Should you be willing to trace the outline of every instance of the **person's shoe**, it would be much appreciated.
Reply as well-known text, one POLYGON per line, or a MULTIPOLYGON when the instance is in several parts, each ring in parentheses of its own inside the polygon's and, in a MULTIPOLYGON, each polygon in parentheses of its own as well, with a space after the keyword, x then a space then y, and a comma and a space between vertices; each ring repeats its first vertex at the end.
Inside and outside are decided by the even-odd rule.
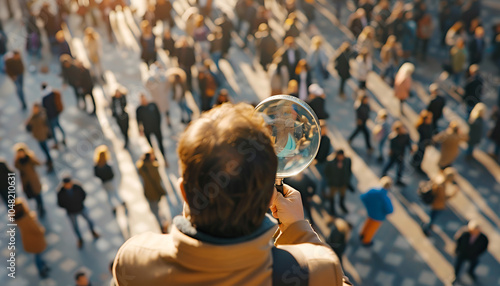
POLYGON ((113 216, 116 216, 116 207, 112 209, 112 212, 113 216))
POLYGON ((96 111, 95 110, 88 115, 92 116, 96 116, 96 111))
POLYGON ((47 169, 46 173, 49 174, 54 172, 53 164, 50 160, 48 163, 47 161, 47 169))
POLYGON ((374 242, 373 244, 373 241, 372 241, 368 243, 362 243, 361 245, 364 247, 369 247, 373 246, 374 242))
POLYGON ((64 138, 62 141, 63 146, 66 147, 67 147, 66 141, 64 138))
POLYGON ((379 156, 377 159, 377 163, 383 163, 383 157, 379 156))
POLYGON ((100 233, 99 235, 96 231, 92 231, 92 234, 94 239, 98 239, 100 237, 100 233))
POLYGON ((397 186, 401 187, 405 187, 407 185, 405 183, 400 180, 399 179, 396 183, 397 186))
POLYGON ((78 239, 77 245, 78 249, 82 249, 83 245, 83 239, 78 239))
POLYGON ((50 148, 56 150, 59 148, 59 147, 57 143, 55 144, 50 148))

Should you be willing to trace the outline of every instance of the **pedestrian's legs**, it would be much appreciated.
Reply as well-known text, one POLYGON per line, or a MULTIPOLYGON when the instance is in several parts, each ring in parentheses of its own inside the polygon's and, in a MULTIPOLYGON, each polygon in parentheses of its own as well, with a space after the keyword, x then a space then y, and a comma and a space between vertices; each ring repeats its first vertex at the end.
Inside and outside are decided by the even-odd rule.
POLYGON ((150 131, 146 132, 146 130, 144 133, 147 140, 150 146, 153 147, 151 139, 151 135, 154 133, 150 131))
POLYGON ((384 168, 382 173, 382 177, 386 175, 388 171, 392 166, 396 160, 396 157, 395 156, 391 156, 390 155, 389 160, 386 164, 384 168))
POLYGON ((340 95, 344 95, 345 93, 344 89, 346 81, 345 77, 344 79, 342 76, 340 80, 339 93, 340 95))
POLYGON ((43 259, 41 253, 36 253, 34 256, 35 264, 37 268, 39 275, 42 276, 42 277, 47 275, 46 270, 46 264, 43 259))
POLYGON ((77 221, 78 214, 68 214, 68 216, 73 227, 74 231, 76 235, 79 240, 82 240, 82 238, 78 225, 78 219, 77 221))
POLYGON ((117 123, 124 138, 125 142, 125 146, 128 146, 129 138, 128 133, 129 123, 129 119, 128 114, 122 114, 122 116, 118 117, 117 118, 117 123))
POLYGON ((461 256, 459 256, 461 255, 457 256, 454 267, 455 271, 455 278, 458 279, 461 267, 465 259, 461 256))
POLYGON ((47 163, 51 163, 53 161, 51 156, 50 153, 49 149, 47 145, 47 141, 39 141, 39 145, 42 150, 46 156, 47 162, 47 163))
POLYGON ((404 104, 404 100, 401 99, 400 102, 400 115, 403 116, 404 114, 403 110, 404 104))
POLYGON ((469 261, 470 265, 469 266, 468 274, 475 280, 475 269, 478 264, 479 260, 477 257, 473 259, 470 259, 469 261))
POLYGON ((348 211, 345 205, 345 195, 347 187, 348 186, 344 186, 339 189, 340 197, 340 206, 341 208, 344 213, 348 213, 348 211))
POLYGON ((361 130, 362 132, 362 125, 357 125, 355 130, 353 132, 349 138, 349 142, 351 142, 357 135, 361 130))
POLYGON ((426 146, 423 142, 419 142, 417 152, 415 152, 413 157, 412 160, 412 165, 417 169, 421 169, 421 165, 423 158, 425 154, 426 146))
POLYGON ((366 123, 362 125, 361 126, 361 131, 363 132, 367 149, 371 150, 372 148, 370 140, 370 134, 367 128, 366 123))
POLYGON ((162 133, 160 128, 156 128, 158 129, 154 131, 154 134, 157 140, 160 151, 164 157, 165 161, 166 160, 166 156, 163 144, 163 140, 162 133))
POLYGON ((425 62, 427 58, 427 53, 429 41, 429 39, 423 39, 422 42, 422 57, 425 62))
POLYGON ((380 140, 378 148, 379 150, 379 159, 380 161, 383 160, 383 149, 385 145, 386 139, 387 141, 387 136, 385 136, 380 140))
POLYGON ((470 144, 469 142, 468 147, 466 152, 467 156, 471 156, 473 155, 473 151, 475 146, 474 144, 470 144))
POLYGON ((378 221, 368 217, 362 229, 360 236, 363 244, 370 244, 372 241, 373 237, 382 223, 382 221, 378 221))
POLYGON ((89 216, 88 211, 85 207, 81 212, 80 214, 81 214, 83 218, 87 221, 90 231, 94 233, 94 224, 89 216))
POLYGON ((56 137, 55 130, 56 122, 54 122, 58 119, 57 118, 53 118, 48 120, 49 122, 49 126, 54 140, 56 145, 58 144, 57 139, 57 135, 56 137))
POLYGON ((404 159, 401 155, 401 157, 397 158, 396 159, 398 165, 397 170, 397 182, 400 182, 401 180, 404 168, 404 159))
POLYGON ((21 74, 22 75, 18 75, 15 81, 14 81, 18 97, 21 102, 23 110, 27 108, 25 98, 23 87, 23 75, 21 74))
POLYGON ((148 200, 149 205, 152 212, 156 218, 161 228, 162 224, 162 221, 160 217, 159 210, 159 201, 154 201, 148 200))
POLYGON ((93 111, 91 113, 92 115, 96 113, 96 106, 95 99, 93 93, 93 92, 91 89, 88 93, 88 95, 90 95, 91 100, 93 107, 93 111))
POLYGON ((45 214, 44 204, 43 203, 42 195, 41 193, 34 197, 34 198, 37 204, 37 210, 40 217, 43 218, 45 214))
POLYGON ((336 215, 335 206, 335 196, 337 192, 337 188, 333 187, 329 187, 328 192, 329 193, 325 196, 330 202, 330 214, 334 216, 336 215))

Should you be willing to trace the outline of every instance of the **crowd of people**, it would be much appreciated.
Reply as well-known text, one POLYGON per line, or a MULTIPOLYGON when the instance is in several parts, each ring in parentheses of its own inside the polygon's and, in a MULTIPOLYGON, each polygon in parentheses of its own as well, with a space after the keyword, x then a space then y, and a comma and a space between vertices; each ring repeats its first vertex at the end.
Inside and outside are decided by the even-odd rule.
MULTIPOLYGON (((347 1, 357 7, 344 24, 356 40, 343 42, 332 56, 327 53, 325 38, 313 32, 318 8, 313 0, 276 1, 285 18, 274 16, 268 0, 237 0, 232 14, 218 11, 211 0, 197 2, 182 15, 177 15, 170 0, 149 1, 144 15, 134 15, 140 29, 138 58, 148 67, 141 79, 145 92, 131 95, 123 83, 113 90, 105 107, 110 110, 123 139, 124 148, 129 148, 130 96, 140 100, 135 112, 139 134, 147 139, 151 149, 144 153, 136 165, 150 209, 161 227, 170 224, 159 212, 159 202, 166 194, 160 175, 154 146, 158 147, 166 169, 168 164, 164 142, 164 123, 170 129, 175 125, 190 126, 191 121, 196 122, 195 113, 188 99, 191 95, 200 111, 208 112, 213 108, 234 101, 230 90, 224 88, 226 79, 220 65, 222 60, 231 61, 232 49, 240 49, 252 54, 269 80, 270 95, 289 94, 308 103, 320 119, 322 131, 320 149, 311 168, 318 170, 319 178, 311 170, 284 181, 300 192, 306 218, 315 227, 312 211, 314 194, 319 196, 331 229, 325 240, 341 260, 354 227, 336 210, 336 195, 343 215, 349 212, 345 202, 347 189, 354 193, 352 161, 342 149, 333 150, 326 121, 331 120, 326 104, 336 97, 347 101, 346 83, 353 77, 359 83, 351 96, 356 98, 354 107, 355 129, 347 140, 350 145, 362 133, 368 153, 377 152, 377 161, 383 166, 379 184, 360 196, 368 215, 359 235, 362 246, 370 247, 378 228, 394 208, 387 193, 393 188, 393 181, 388 175, 393 165, 397 165, 395 185, 405 187, 404 172, 408 163, 423 182, 421 189, 432 194, 429 203, 429 221, 421 223, 423 233, 429 236, 438 216, 446 207, 446 201, 457 193, 453 164, 460 153, 460 144, 468 143, 467 158, 471 161, 476 147, 485 137, 489 113, 496 122, 488 137, 494 144, 493 159, 500 158, 500 111, 497 106, 490 109, 483 103, 486 83, 482 73, 482 64, 490 58, 500 73, 500 23, 490 27, 480 19, 481 0, 441 0, 438 19, 431 13, 425 0, 402 1, 370 0, 347 1), (413 94, 413 77, 418 67, 425 66, 431 56, 428 51, 433 36, 439 34, 439 52, 446 55, 441 65, 454 85, 452 92, 460 95, 469 129, 468 135, 457 121, 451 121, 445 129, 440 128, 447 100, 438 83, 429 85, 430 102, 411 126, 407 125, 405 103, 413 94), (385 108, 377 112, 373 128, 369 127, 374 111, 367 82, 372 71, 377 71, 383 81, 393 89, 393 96, 400 104, 399 114, 390 114, 385 108), (425 150, 434 145, 440 145, 439 174, 428 178, 422 167, 425 150), (330 94, 325 92, 328 81, 338 80, 339 90, 330 94), (302 34, 311 36, 310 47, 298 46, 302 34), (171 100, 180 108, 180 118, 171 117, 171 100), (159 55, 160 49, 169 57, 170 65, 164 64, 159 55), (283 33, 271 29, 274 20, 284 27, 283 33), (415 143, 408 132, 413 128, 419 133, 415 143), (486 40, 485 31, 492 27, 492 41, 486 40), (184 30, 175 23, 180 20, 184 30)), ((58 119, 65 110, 64 91, 70 86, 78 108, 92 117, 96 115, 97 107, 93 92, 95 85, 106 85, 102 38, 106 38, 111 45, 118 45, 113 34, 112 14, 131 4, 124 0, 80 1, 57 0, 55 8, 45 1, 36 12, 31 4, 37 1, 21 1, 23 21, 27 32, 25 51, 9 49, 7 36, 0 21, 0 71, 13 81, 22 110, 31 109, 24 125, 45 155, 42 161, 22 142, 15 144, 13 165, 21 177, 22 189, 27 199, 35 199, 38 215, 42 221, 47 211, 43 203, 43 192, 37 167, 45 162, 48 174, 56 173, 51 152, 59 152, 67 146, 64 124, 58 119), (26 63, 30 72, 54 72, 61 77, 63 84, 59 89, 44 82, 40 83, 39 101, 28 102, 25 95, 24 80, 26 63), (73 16, 80 18, 82 37, 88 63, 76 55, 67 37, 68 19, 73 16), (41 58, 46 56, 59 67, 56 72, 47 70, 41 58), (50 55, 41 54, 43 47, 50 51, 50 55)), ((82 250, 84 243, 76 218, 81 215, 87 222, 94 240, 100 237, 85 205, 86 192, 71 174, 63 174, 57 197, 57 204, 66 211, 77 239, 77 246, 82 250)), ((23 199, 16 200, 20 220, 29 221, 21 233, 26 252, 34 254, 40 277, 48 277, 50 269, 40 255, 46 247, 43 228, 23 199), (29 239, 27 233, 35 233, 38 239, 29 239)), ((463 260, 471 260, 469 274, 475 280, 475 267, 488 242, 476 221, 472 221, 457 236, 455 276, 458 280, 463 260)), ((108 148, 104 145, 95 147, 94 174, 101 181, 114 215, 119 206, 127 207, 118 190, 108 148)), ((344 0, 331 0, 338 20, 347 6, 344 0)), ((211 228, 197 215, 199 230, 216 235, 221 233, 211 228)), ((183 171, 194 160, 183 157, 183 171)), ((0 167, 11 171, 10 163, 1 160, 0 167)), ((77 273, 76 280, 88 281, 84 273, 77 273)), ((124 264, 117 259, 120 267, 129 268, 132 264, 124 264)), ((120 257, 128 257, 125 251, 120 257)))

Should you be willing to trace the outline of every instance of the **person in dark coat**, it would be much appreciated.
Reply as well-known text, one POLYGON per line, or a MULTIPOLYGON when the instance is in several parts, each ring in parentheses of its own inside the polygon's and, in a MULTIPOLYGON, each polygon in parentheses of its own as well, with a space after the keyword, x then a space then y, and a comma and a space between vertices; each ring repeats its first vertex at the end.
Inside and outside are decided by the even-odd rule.
POLYGON ((325 109, 326 105, 325 98, 326 100, 326 96, 323 89, 317 84, 311 84, 308 89, 309 95, 308 100, 306 101, 308 104, 313 110, 317 116, 319 120, 328 119, 329 115, 325 109))
POLYGON ((333 218, 329 224, 330 229, 330 233, 326 239, 326 243, 330 246, 337 255, 342 265, 342 257, 347 245, 353 226, 348 222, 341 218, 337 217, 338 218, 333 218))
POLYGON ((141 30, 142 32, 140 37, 141 55, 141 59, 146 63, 148 67, 157 60, 157 54, 155 40, 156 42, 156 36, 153 34, 151 24, 146 20, 141 21, 141 30))
POLYGON ((410 137, 405 129, 403 125, 400 121, 396 121, 392 126, 393 132, 389 136, 390 142, 389 160, 384 167, 381 178, 387 175, 388 170, 392 167, 394 163, 398 163, 397 173, 397 177, 396 184, 400 186, 406 186, 401 179, 403 174, 404 162, 405 155, 407 149, 411 147, 411 141, 410 137))
POLYGON ((47 173, 53 172, 53 162, 47 142, 51 134, 49 129, 47 117, 43 108, 39 103, 33 104, 32 112, 25 125, 27 131, 31 132, 34 139, 36 139, 41 149, 46 157, 47 173))
POLYGON ((227 55, 229 51, 230 45, 231 47, 231 33, 234 29, 232 21, 228 18, 227 14, 223 13, 221 17, 215 20, 215 24, 220 27, 221 27, 222 31, 222 56, 224 59, 227 55))
POLYGON ((339 97, 345 98, 345 93, 344 89, 346 81, 351 77, 350 70, 350 65, 349 61, 351 54, 351 47, 348 42, 344 42, 340 47, 338 51, 339 55, 335 58, 334 62, 334 66, 340 78, 339 93, 339 97))
POLYGON ((480 26, 479 26, 475 29, 474 33, 474 37, 469 41, 468 47, 469 63, 470 65, 477 64, 481 63, 485 51, 486 43, 484 36, 485 32, 484 33, 484 28, 480 26))
POLYGON ((192 90, 192 76, 191 69, 196 63, 196 59, 194 47, 190 45, 186 37, 180 37, 176 44, 176 55, 178 60, 179 66, 186 74, 186 82, 187 86, 190 91, 192 90))
POLYGON ((83 102, 83 110, 86 111, 87 109, 87 103, 86 99, 87 95, 90 97, 92 104, 92 112, 88 115, 96 115, 96 106, 95 99, 93 93, 94 83, 89 69, 84 66, 81 62, 75 60, 75 65, 78 70, 77 88, 78 88, 79 101, 83 102))
POLYGON ((112 98, 111 107, 113 117, 115 118, 122 134, 124 138, 125 142, 124 148, 128 148, 129 138, 128 134, 129 124, 129 116, 126 110, 127 101, 126 99, 127 91, 124 87, 119 87, 115 92, 112 98))
POLYGON ((175 41, 172 37, 170 30, 165 30, 163 34, 163 38, 162 42, 163 48, 165 51, 168 51, 168 56, 170 57, 174 57, 175 55, 175 41))
POLYGON ((292 36, 285 38, 284 43, 285 49, 281 57, 281 61, 278 65, 278 70, 281 70, 282 66, 286 67, 288 72, 289 80, 298 80, 297 75, 295 72, 297 65, 301 58, 300 52, 295 43, 295 39, 292 36))
POLYGON ((482 233, 479 224, 475 220, 471 220, 466 227, 459 230, 455 236, 456 242, 456 250, 455 248, 456 259, 454 268, 455 270, 455 278, 453 283, 459 280, 459 275, 461 267, 464 261, 468 261, 470 262, 468 273, 474 282, 478 281, 474 272, 479 262, 479 257, 487 250, 489 241, 485 234, 482 233))
POLYGON ((86 197, 86 193, 82 187, 78 184, 74 183, 69 175, 65 175, 62 181, 62 185, 59 190, 57 196, 57 202, 60 207, 66 210, 68 216, 78 239, 77 245, 80 250, 83 246, 83 239, 79 229, 77 217, 82 216, 86 220, 94 238, 95 239, 99 238, 100 235, 95 231, 93 222, 89 216, 88 211, 84 205, 84 201, 86 197))
POLYGON ((140 97, 140 101, 141 105, 136 109, 136 116, 137 122, 139 129, 140 134, 147 137, 146 138, 152 148, 151 134, 155 136, 160 150, 165 159, 165 164, 167 165, 166 155, 163 144, 163 140, 161 128, 161 115, 157 106, 154 102, 148 102, 146 95, 141 93, 140 97))
POLYGON ((363 133, 365 139, 366 147, 370 153, 373 149, 370 140, 370 134, 366 125, 367 120, 369 119, 371 110, 369 104, 369 98, 363 91, 358 97, 358 99, 355 104, 356 112, 356 128, 353 132, 349 138, 349 144, 351 144, 353 139, 356 137, 359 132, 363 133))
POLYGON ((16 88, 16 92, 19 99, 21 103, 23 111, 27 109, 27 107, 24 92, 24 86, 23 82, 25 69, 20 52, 18 50, 14 50, 14 51, 7 53, 4 57, 5 73, 10 77, 14 84, 16 88))
POLYGON ((62 140, 62 144, 66 147, 65 133, 59 121, 59 116, 63 109, 61 94, 58 90, 54 90, 45 82, 41 83, 42 95, 42 105, 46 112, 48 121, 50 126, 53 138, 54 138, 55 144, 54 148, 58 149, 58 144, 57 137, 55 133, 56 126, 60 131, 63 137, 62 140))
POLYGON ((207 59, 204 62, 204 67, 199 70, 198 77, 198 83, 200 91, 201 101, 201 111, 206 111, 210 109, 212 105, 213 99, 216 94, 219 85, 218 78, 210 69, 211 61, 207 59))
POLYGON ((427 110, 433 114, 432 120, 433 132, 433 133, 437 133, 438 131, 437 127, 439 119, 441 119, 443 114, 443 110, 445 106, 446 102, 446 100, 439 92, 439 88, 438 84, 434 83, 429 86, 431 100, 427 106, 427 110))
POLYGON ((171 2, 168 0, 157 0, 155 6, 154 14, 155 16, 155 23, 152 24, 155 25, 157 21, 161 21, 165 24, 166 23, 168 23, 170 29, 173 27, 175 22, 173 21, 173 17, 171 16, 172 6, 171 2))
POLYGON ((362 8, 358 8, 355 13, 352 14, 348 20, 348 24, 347 25, 349 29, 354 35, 357 38, 362 31, 369 23, 368 19, 367 18, 365 10, 362 8))
POLYGON ((318 192, 321 196, 323 194, 326 187, 326 179, 325 168, 327 160, 327 157, 331 154, 332 148, 330 139, 327 133, 328 131, 327 125, 325 120, 320 120, 321 134, 320 145, 317 153, 315 159, 315 166, 319 173, 321 177, 318 183, 318 192))
POLYGON ((345 205, 345 193, 350 184, 351 179, 352 175, 351 164, 352 166, 351 159, 346 157, 343 150, 338 150, 334 159, 335 160, 327 161, 325 168, 326 181, 330 191, 326 193, 325 198, 330 201, 330 214, 336 217, 335 204, 335 197, 336 193, 339 193, 340 199, 340 207, 344 213, 348 213, 348 210, 345 205))
POLYGON ((316 192, 316 183, 312 180, 310 176, 303 171, 296 175, 295 176, 284 179, 284 183, 299 191, 301 196, 303 208, 306 215, 310 223, 313 227, 315 224, 311 212, 312 207, 311 205, 313 196, 316 192))
POLYGON ((63 91, 67 85, 71 86, 73 88, 76 99, 77 106, 79 106, 80 98, 78 87, 78 83, 80 70, 76 65, 72 57, 64 53, 59 59, 61 64, 61 71, 63 82, 63 91))
POLYGON ((140 176, 142 180, 144 190, 144 194, 150 206, 151 211, 155 216, 161 228, 164 224, 164 220, 160 218, 159 206, 159 202, 163 196, 165 196, 166 192, 163 186, 161 178, 158 169, 159 165, 154 156, 153 149, 143 155, 140 160, 136 163, 140 176))
POLYGON ((475 64, 469 67, 469 76, 467 80, 466 84, 464 88, 463 101, 465 102, 467 110, 467 114, 468 116, 477 103, 481 102, 481 99, 483 91, 483 86, 484 84, 483 79, 479 73, 479 66, 475 64))
POLYGON ((10 185, 15 183, 15 175, 14 173, 4 158, 0 158, 0 180, 1 178, 0 187, 0 195, 2 198, 7 207, 9 203, 9 195, 11 195, 11 199, 13 198, 12 195, 16 195, 15 189, 15 185, 10 185))
POLYGON ((432 139, 433 133, 432 120, 433 116, 432 113, 427 110, 422 110, 418 119, 416 126, 419 135, 418 150, 414 154, 412 161, 412 165, 416 171, 420 172, 421 174, 425 174, 421 168, 421 164, 424 157, 427 146, 432 145, 432 139))
POLYGON ((267 66, 273 62, 273 57, 276 52, 278 48, 278 44, 269 31, 269 28, 267 24, 264 23, 259 25, 258 30, 256 34, 256 44, 259 61, 265 71, 269 70, 267 66))

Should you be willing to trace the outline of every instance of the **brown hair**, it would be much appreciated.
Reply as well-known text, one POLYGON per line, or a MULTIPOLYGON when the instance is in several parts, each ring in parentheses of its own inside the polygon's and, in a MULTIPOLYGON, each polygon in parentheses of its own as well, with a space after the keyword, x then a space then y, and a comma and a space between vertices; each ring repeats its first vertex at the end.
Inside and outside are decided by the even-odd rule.
POLYGON ((200 231, 218 237, 238 237, 250 234, 256 230, 261 224, 269 207, 274 188, 275 177, 277 169, 277 159, 269 131, 262 117, 258 116, 250 105, 242 103, 236 104, 225 103, 209 111, 202 114, 200 118, 189 125, 180 138, 178 151, 185 195, 189 207, 191 223, 200 231))

